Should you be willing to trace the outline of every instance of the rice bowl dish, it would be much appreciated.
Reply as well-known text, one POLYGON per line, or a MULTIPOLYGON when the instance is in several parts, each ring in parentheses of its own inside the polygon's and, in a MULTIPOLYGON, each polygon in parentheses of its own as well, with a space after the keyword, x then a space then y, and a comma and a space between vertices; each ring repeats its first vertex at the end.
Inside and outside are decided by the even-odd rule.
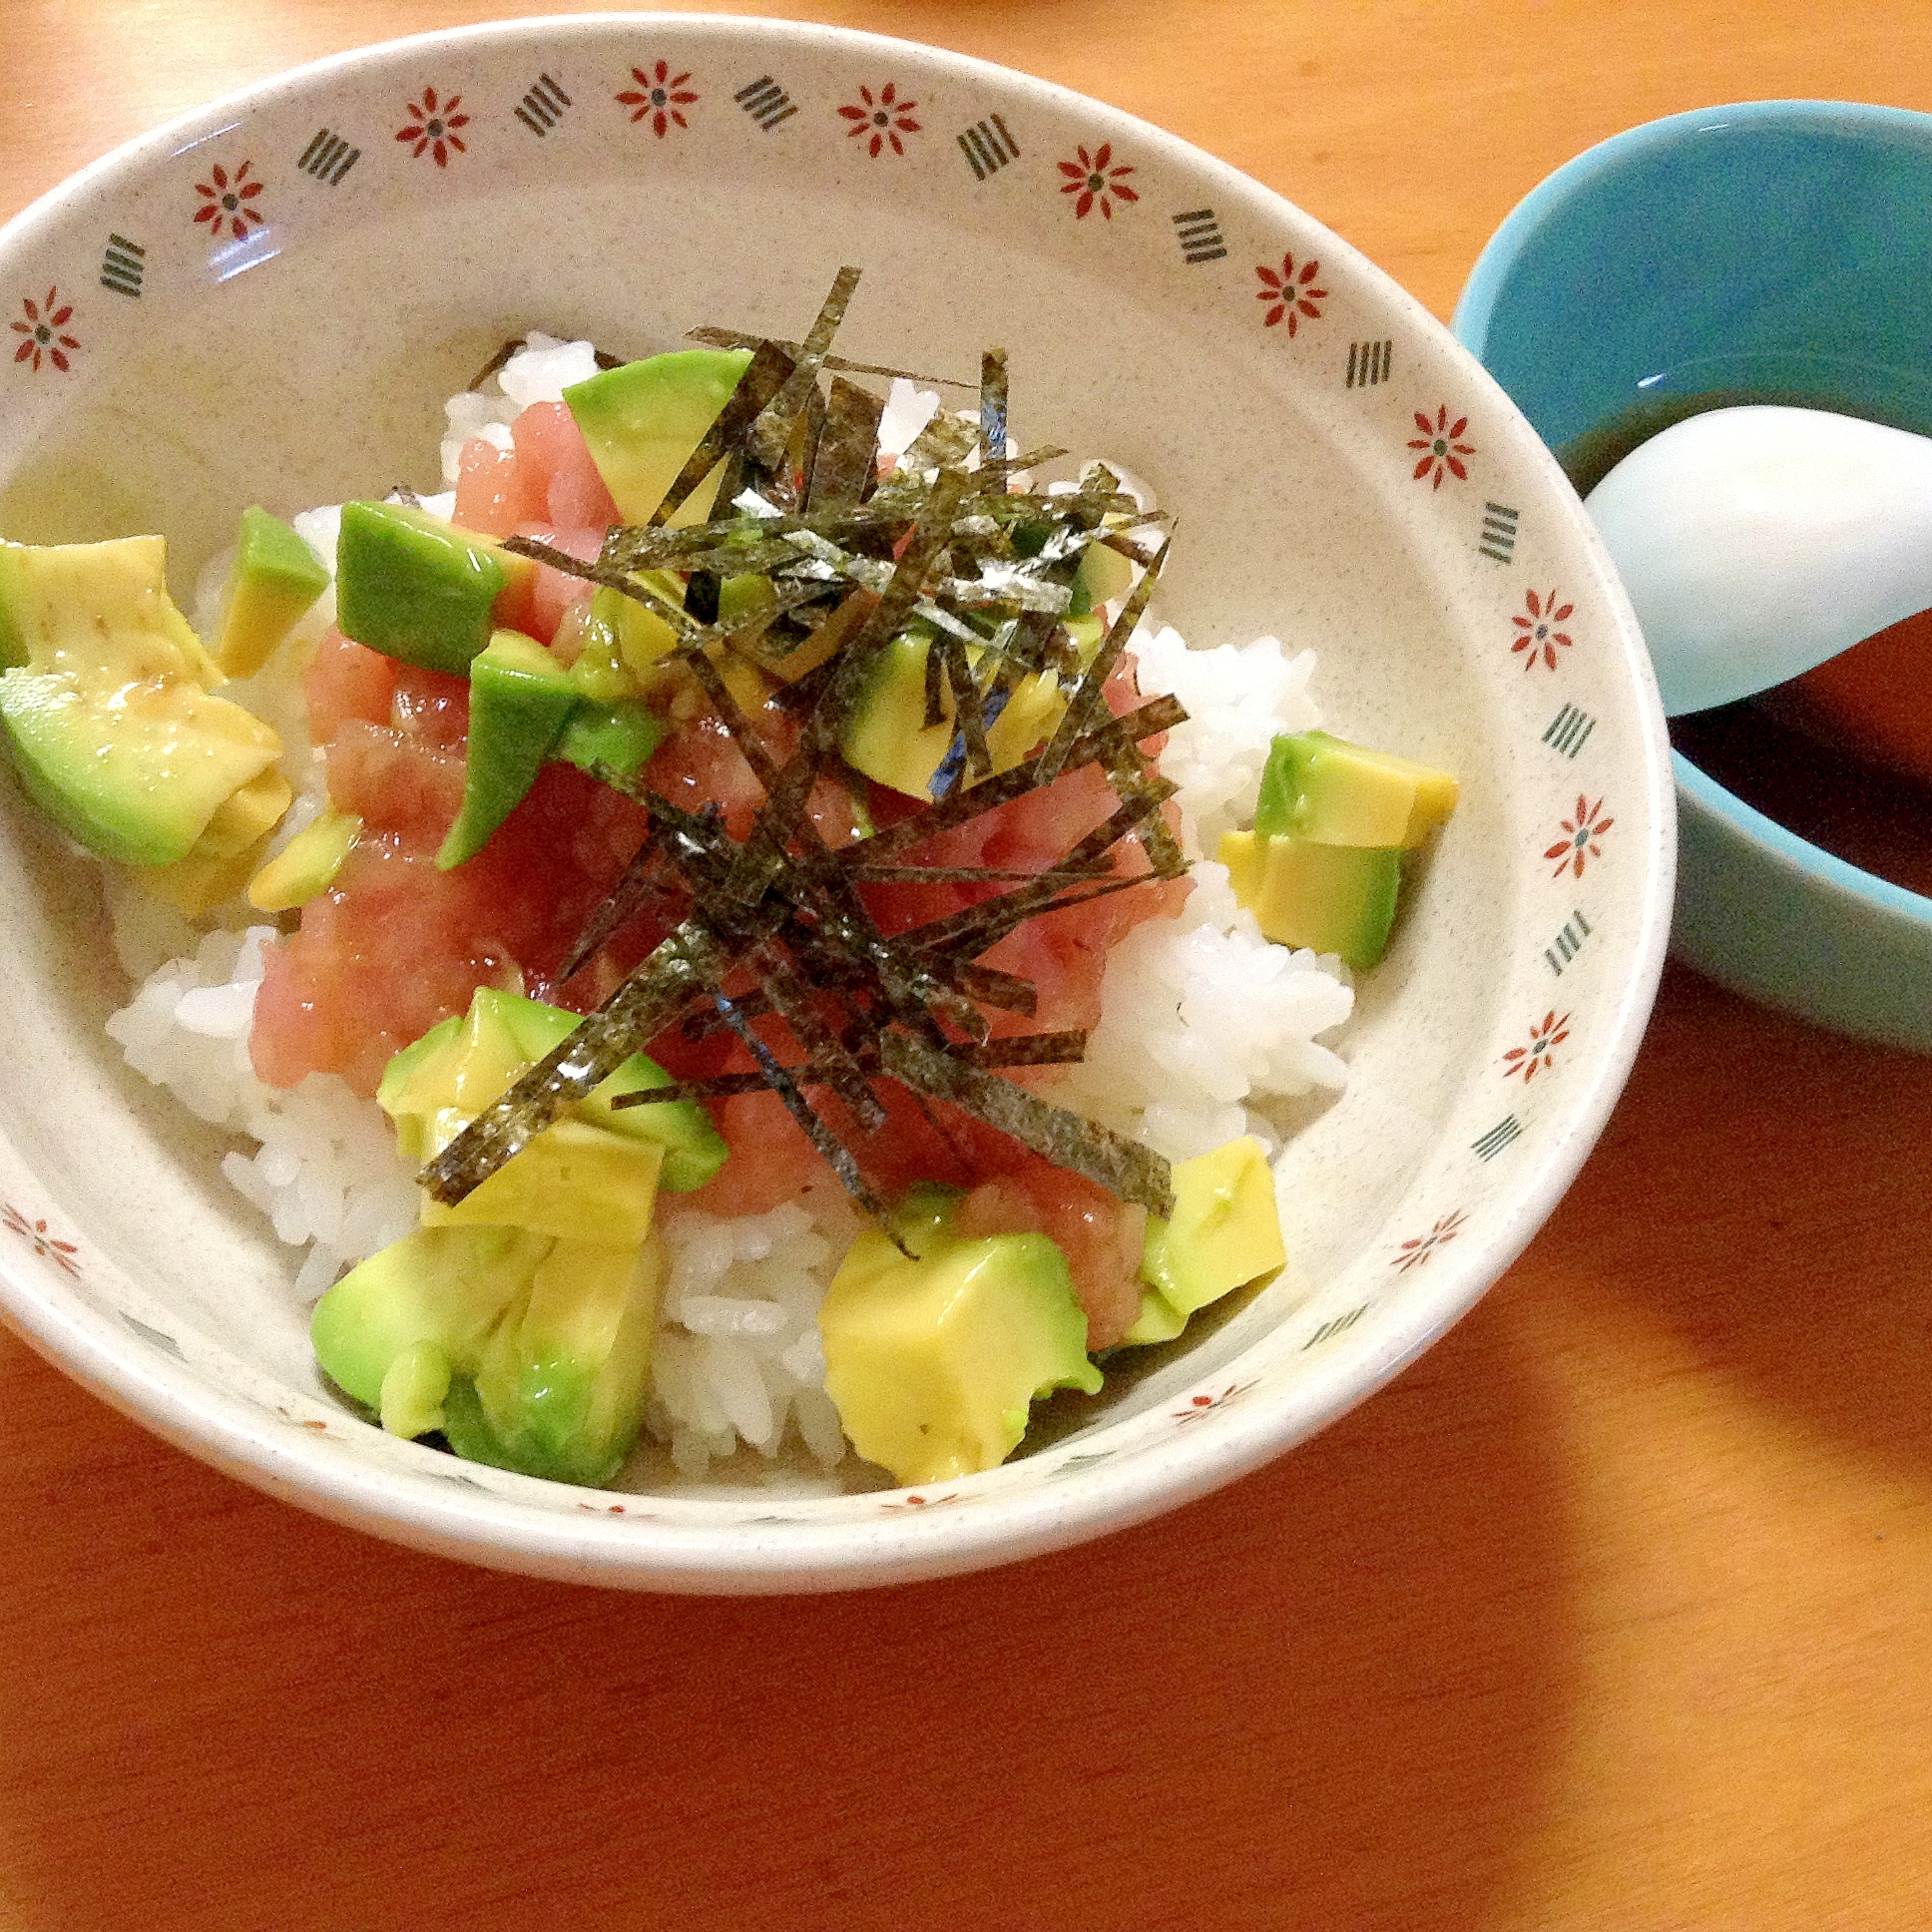
MULTIPOLYGON (((1278 1152, 1286 1102, 1340 1091, 1347 1069, 1330 1044, 1353 1005, 1349 969, 1338 957, 1271 944, 1211 857, 1222 835, 1250 823, 1273 739, 1318 728, 1313 652, 1288 653, 1274 637, 1197 654, 1168 626, 1128 643, 1141 694, 1178 696, 1188 715, 1165 741, 1155 768, 1173 777, 1176 826, 1193 868, 1184 903, 1125 932, 1107 954, 1097 1021, 1081 1057, 1052 1083, 1052 1098, 1180 1163, 1245 1137, 1278 1152)), ((346 1270, 409 1234, 421 1205, 415 1174, 376 1103, 333 1070, 306 1069, 294 1085, 264 1082, 250 1053, 257 993, 284 934, 234 896, 192 920, 145 887, 140 869, 102 867, 117 955, 138 990, 106 1025, 135 1071, 167 1088, 199 1118, 243 1140, 222 1157, 222 1173, 302 1256, 290 1292, 310 1304, 346 1270)), ((656 1224, 666 1252, 643 1423, 682 1481, 698 1481, 744 1450, 823 1480, 877 1487, 888 1479, 854 1455, 826 1389, 818 1309, 865 1216, 821 1174, 761 1210, 732 1213, 730 1165, 697 1206, 668 1203, 656 1224)), ((491 472, 516 459, 516 422, 548 424, 573 387, 599 374, 595 346, 534 335, 484 382, 446 402, 439 494, 414 499, 432 517, 456 519, 466 454, 491 472)), ((263 666, 226 691, 277 727, 294 801, 256 857, 271 862, 330 810, 327 747, 311 741, 301 684, 319 649, 343 650, 332 581, 263 666)), ((887 474, 940 411, 940 397, 897 378, 883 400, 877 467, 887 474)), ((205 569, 195 609, 199 634, 217 639, 236 562, 232 546, 205 569)), ((343 511, 332 506, 296 514, 291 525, 333 576, 343 511)), ((635 1458, 620 1483, 641 1488, 653 1480, 649 1455, 635 1458)), ((389 724, 407 729, 407 704, 394 700, 389 724)), ((1146 485, 1134 486, 1138 511, 1156 509, 1146 485)))
MULTIPOLYGON (((1186 636, 1203 677, 1266 634, 1319 654, 1310 689, 1330 729, 1453 769, 1464 792, 1343 1025, 1298 1024, 1347 1076, 1249 1111, 1239 1081, 1212 1101, 1268 1119, 1287 1266, 1271 1281, 1193 1316, 1185 1339, 1108 1362, 1106 1391, 1039 1404, 1022 1455, 973 1477, 894 1490, 853 1460, 827 1474, 789 1415, 786 1452, 770 1460, 692 1410, 682 1475, 656 1412, 632 1494, 588 1491, 438 1455, 372 1427, 318 1377, 306 1313, 337 1257, 302 1259, 221 1173, 242 1167, 299 1244, 349 1207, 321 1178, 368 1166, 331 1111, 278 1088, 276 1126, 212 1130, 130 1068, 104 1022, 136 1001, 87 871, 2 779, 0 990, 0 1309, 40 1350, 167 1438, 277 1495, 418 1547, 552 1576, 674 1590, 799 1590, 936 1575, 1061 1546, 1146 1517, 1281 1452, 1395 1374, 1469 1305, 1550 1212, 1620 1088, 1656 981, 1670 896, 1671 813, 1663 734, 1630 617, 1547 453, 1443 330, 1340 240, 1272 194, 1145 124, 1026 77, 900 42, 774 23, 649 15, 463 29, 329 61, 184 119, 81 176, 0 235, 18 286, 72 298, 70 369, 16 367, 0 454, 0 534, 46 546, 164 530, 181 608, 250 502, 284 517, 409 482, 431 493, 440 408, 503 338, 540 326, 637 356, 706 317, 786 333, 802 328, 836 263, 857 260, 892 302, 853 313, 849 354, 956 375, 1026 316, 1014 387, 1022 427, 1146 477, 1181 539, 1135 645, 1148 690, 1164 623, 1186 636), (211 157, 262 179, 266 232, 222 253, 192 221, 211 157), (381 133, 428 85, 463 98, 465 151, 440 166, 381 133), (839 106, 891 77, 925 129, 877 158, 851 142, 839 106), (702 97, 662 139, 617 100, 660 57, 702 97), (140 300, 90 291, 85 262, 104 227, 148 247, 140 300), (626 246, 671 195, 704 242, 643 271, 626 246), (325 122, 361 153, 338 183, 283 168, 325 122), (539 139, 513 112, 539 68, 576 104, 539 139), (1109 213, 1062 185, 1105 146, 1109 213), (1290 324, 1279 294, 1285 254, 1316 295, 1290 324), (1549 601, 1567 644, 1517 650, 1549 601), (542 240, 536 255, 500 245, 506 224, 542 240), (301 394, 278 399, 299 338, 301 394)), ((165 993, 141 1023, 163 1058, 235 1055, 256 966, 237 931, 165 993)), ((691 1247, 697 1320, 662 1332, 695 1348, 780 1284, 718 1296, 723 1247, 691 1247)), ((120 918, 132 964, 151 972, 201 943, 120 918)), ((1236 972, 1225 923, 1196 949, 1236 972)), ((713 1208, 667 1193, 666 1229, 713 1208)), ((383 1236, 376 1208, 342 1251, 383 1236)), ((210 1109, 247 1094, 221 1078, 210 1109)))

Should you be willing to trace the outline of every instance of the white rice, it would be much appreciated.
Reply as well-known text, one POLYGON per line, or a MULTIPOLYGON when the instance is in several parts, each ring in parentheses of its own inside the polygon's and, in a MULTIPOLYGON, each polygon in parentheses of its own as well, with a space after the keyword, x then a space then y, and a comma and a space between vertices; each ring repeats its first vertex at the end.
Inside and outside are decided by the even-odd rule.
POLYGON ((661 1306, 646 1421, 651 1434, 670 1445, 674 1465, 687 1478, 703 1477, 713 1459, 729 1457, 742 1443, 769 1459, 780 1453, 790 1429, 819 1463, 830 1468, 847 1452, 835 1409, 823 1388, 824 1363, 816 1323, 818 1304, 859 1222, 842 1201, 825 1201, 816 1213, 790 1203, 757 1216, 724 1217, 667 1204, 659 1224, 671 1263, 661 1306))
POLYGON ((262 947, 274 937, 272 928, 252 927, 242 932, 215 931, 191 955, 171 960, 146 978, 130 1004, 110 1017, 106 1027, 136 1072, 167 1088, 198 1117, 255 1143, 253 1154, 230 1152, 221 1165, 228 1180, 268 1218, 280 1240, 309 1250, 296 1277, 296 1291, 311 1299, 331 1285, 343 1267, 402 1237, 415 1223, 419 1202, 412 1171, 397 1155, 388 1123, 374 1103, 360 1099, 335 1075, 311 1074, 291 1092, 272 1088, 255 1077, 248 1056, 248 1037, 262 972, 262 947))
POLYGON ((1172 627, 1164 627, 1134 645, 1141 691, 1178 696, 1190 717, 1171 733, 1161 759, 1162 773, 1178 784, 1190 857, 1214 853, 1222 833, 1250 821, 1252 804, 1273 735, 1316 728, 1321 719, 1308 691, 1315 659, 1311 650, 1288 656, 1279 640, 1265 636, 1245 645, 1192 651, 1172 627))
MULTIPOLYGON (((293 1285, 306 1300, 319 1296, 347 1266, 405 1234, 416 1221, 418 1195, 382 1112, 333 1076, 311 1075, 291 1093, 269 1088, 252 1074, 247 1043, 270 927, 206 933, 110 869, 108 894, 118 954, 140 990, 107 1024, 135 1071, 168 1088, 197 1115, 253 1146, 225 1156, 222 1172, 290 1245, 307 1249, 293 1285)), ((1110 955, 1088 1057, 1055 1088, 1054 1097, 1179 1161, 1250 1132, 1273 1151, 1272 1102, 1344 1084, 1345 1065, 1324 1039, 1347 1019, 1354 999, 1338 960, 1271 945, 1233 898, 1223 867, 1202 858, 1183 912, 1138 925, 1110 955)), ((690 1480, 745 1449, 769 1460, 794 1442, 829 1469, 847 1450, 824 1386, 816 1309, 859 1220, 840 1191, 831 1187, 757 1216, 721 1217, 663 1198, 659 1224, 669 1257, 645 1423, 690 1480)), ((1136 645, 1142 691, 1178 695, 1191 717, 1170 734, 1161 769, 1177 783, 1184 847, 1198 859, 1249 810, 1271 737, 1320 723, 1309 690, 1312 653, 1288 654, 1275 638, 1194 652, 1168 627, 1136 645)), ((515 413, 595 371, 590 345, 533 335, 497 378, 502 391, 453 397, 442 451, 444 480, 453 484, 462 443, 477 434, 507 448, 515 413)), ((332 589, 258 678, 226 688, 281 729, 297 803, 277 841, 310 820, 323 803, 321 762, 309 745, 295 675, 333 613, 332 589)), ((881 427, 881 448, 901 453, 930 418, 938 398, 895 380, 881 427)), ((298 515, 294 527, 332 570, 339 507, 298 515)), ((197 618, 211 628, 226 561, 205 577, 197 618)), ((451 495, 424 504, 448 517, 451 495)))

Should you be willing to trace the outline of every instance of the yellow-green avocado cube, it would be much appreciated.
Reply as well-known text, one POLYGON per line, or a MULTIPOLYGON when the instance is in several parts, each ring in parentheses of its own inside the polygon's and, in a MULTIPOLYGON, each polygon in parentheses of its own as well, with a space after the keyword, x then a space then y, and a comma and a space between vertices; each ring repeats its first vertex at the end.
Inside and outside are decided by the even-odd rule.
POLYGON ((292 837, 285 846, 254 875, 247 887, 248 902, 260 911, 273 912, 294 909, 329 888, 363 830, 361 817, 328 809, 292 837))
MULTIPOLYGON (((736 388, 751 355, 748 350, 700 349, 673 351, 608 369, 565 389, 562 395, 625 522, 647 524, 736 388)), ((701 520, 710 515, 717 482, 708 477, 672 523, 701 520)))
MULTIPOLYGON (((689 1192, 710 1180, 725 1160, 726 1147, 702 1103, 691 1099, 623 1108, 611 1105, 621 1095, 670 1085, 670 1076, 642 1053, 627 1061, 564 1119, 545 1130, 453 1209, 424 1203, 425 1225, 499 1220, 593 1240, 639 1238, 649 1222, 656 1191, 689 1192)), ((562 1043, 581 1022, 575 1013, 493 988, 477 988, 467 1014, 450 1016, 389 1060, 376 1099, 396 1123, 399 1150, 410 1161, 430 1160, 528 1068, 562 1043)))
MULTIPOLYGON (((907 795, 929 800, 932 783, 955 740, 955 707, 949 688, 942 694, 942 723, 925 725, 926 663, 933 639, 917 627, 893 639, 881 653, 867 692, 854 710, 841 737, 841 754, 857 771, 907 795)), ((1019 764, 1053 729, 1066 708, 1057 676, 1050 671, 1028 675, 1014 687, 985 735, 994 773, 1019 764)), ((982 653, 968 646, 968 663, 976 666, 982 653)))
POLYGON ((1223 833, 1215 856, 1228 870, 1236 900, 1253 912, 1264 937, 1287 946, 1340 955, 1352 967, 1365 970, 1382 956, 1394 918, 1400 883, 1400 849, 1324 844, 1293 836, 1266 836, 1242 830, 1223 833))
POLYGON ((225 592, 222 622, 214 653, 225 675, 236 679, 252 676, 328 586, 328 572, 294 529, 252 504, 242 512, 237 558, 225 592))
POLYGON ((1243 1137, 1173 1167, 1175 1209, 1171 1218, 1149 1217, 1142 1268, 1145 1287, 1140 1314, 1125 1338, 1130 1343, 1165 1341, 1180 1333, 1191 1313, 1235 1289, 1279 1269, 1286 1260, 1271 1173, 1261 1146, 1251 1137, 1243 1137))
POLYGON ((1456 778, 1447 771, 1351 742, 1317 729, 1274 737, 1263 773, 1255 807, 1254 830, 1261 835, 1291 835, 1322 844, 1410 849, 1418 845, 1452 813, 1459 792, 1456 778))
POLYGON ((277 817, 289 800, 288 786, 268 772, 282 748, 275 731, 245 710, 210 693, 222 676, 167 593, 164 539, 150 535, 95 544, 35 547, 0 542, 0 723, 28 795, 78 841, 109 860, 163 867, 194 856, 232 857, 243 827, 277 817), (199 843, 213 827, 225 851, 203 851, 199 843), (224 807, 252 784, 248 799, 224 816, 224 807))
POLYGON ((998 1465, 1022 1440, 1032 1399, 1064 1386, 1097 1393, 1102 1377, 1087 1356, 1087 1322, 1060 1248, 1043 1233, 1017 1233, 967 1241, 921 1240, 922 1258, 908 1259, 884 1232, 869 1229, 854 1240, 828 1290, 817 1319, 826 1363, 825 1386, 857 1451, 907 1485, 944 1481, 998 1465))
POLYGON ((435 858, 439 869, 451 869, 473 857, 528 793, 581 701, 567 671, 538 641, 514 630, 498 629, 469 666, 470 708, 462 804, 435 858))

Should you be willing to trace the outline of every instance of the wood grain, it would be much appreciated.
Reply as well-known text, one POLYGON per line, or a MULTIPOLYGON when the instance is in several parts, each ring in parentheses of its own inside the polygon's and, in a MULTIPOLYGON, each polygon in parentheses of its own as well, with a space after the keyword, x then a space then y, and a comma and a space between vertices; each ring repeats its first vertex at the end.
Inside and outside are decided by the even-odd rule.
MULTIPOLYGON (((952 1584, 795 1604, 643 1600, 501 1578, 392 1550, 261 1498, 158 1444, 5 1338, 0 1347, 0 1927, 27 1932, 237 1927, 1120 1928, 1915 1928, 1932 1918, 1932 1460, 1926 1138, 1932 1064, 1827 1039, 1672 969, 1631 1085, 1592 1161, 1539 1239, 1477 1310, 1402 1380, 1302 1451, 1212 1499, 1087 1550, 952 1584)), ((847 0, 780 11, 934 41, 1064 81, 1162 123, 1291 195, 1445 314, 1486 234, 1545 172, 1618 128, 1675 110, 1752 96, 1838 96, 1932 109, 1924 1, 1548 0, 1508 9, 1460 0, 847 0)), ((119 139, 292 62, 412 29, 538 8, 409 0, 3 0, 0 213, 11 212, 119 139)))

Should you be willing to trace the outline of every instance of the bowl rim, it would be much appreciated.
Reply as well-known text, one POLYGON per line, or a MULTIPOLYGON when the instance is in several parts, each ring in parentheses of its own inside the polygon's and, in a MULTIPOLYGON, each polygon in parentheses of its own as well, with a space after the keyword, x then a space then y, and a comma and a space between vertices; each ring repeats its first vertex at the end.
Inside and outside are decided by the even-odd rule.
MULTIPOLYGON (((787 1528, 781 1540, 738 1523, 680 1525, 678 1516, 712 1507, 699 1498, 639 1498, 668 1512, 648 1527, 626 1518, 535 1511, 509 1496, 415 1480, 332 1450, 323 1437, 276 1432, 249 1400, 150 1351, 134 1350, 109 1314, 76 1297, 54 1302, 0 1255, 0 1316, 65 1372, 158 1435, 231 1475, 327 1518, 417 1549, 548 1578, 660 1591, 758 1594, 858 1588, 944 1576, 1058 1550, 1130 1526, 1221 1487, 1313 1435, 1390 1381, 1473 1306, 1543 1226, 1599 1138, 1636 1059, 1663 971, 1676 862, 1676 802, 1663 713, 1627 599, 1587 522, 1575 534, 1600 557, 1617 648, 1636 687, 1637 784, 1653 826, 1630 944, 1631 971, 1603 1001, 1603 1040, 1534 1176, 1460 1266, 1386 1328, 1373 1355, 1318 1357, 1302 1371, 1292 1412, 1261 1403, 1221 1412, 1100 1480, 1078 1478, 1004 1498, 993 1508, 787 1528)), ((263 105, 413 49, 493 45, 565 31, 607 35, 649 30, 836 45, 933 63, 1051 106, 1096 110, 1146 148, 1238 195, 1275 206, 1369 273, 1392 309, 1456 342, 1420 302, 1361 251, 1285 197, 1191 142, 1078 90, 951 49, 855 29, 748 15, 624 12, 537 16, 436 29, 338 51, 223 94, 125 142, 60 182, 0 227, 0 257, 108 177, 160 157, 213 119, 263 105)), ((1494 377, 1469 353, 1467 381, 1521 431, 1524 459, 1567 490, 1561 471, 1494 377)))
MULTIPOLYGON (((1547 175, 1512 209, 1484 245, 1460 293, 1449 323, 1453 333, 1479 360, 1484 354, 1496 304, 1512 270, 1533 236, 1579 193, 1638 156, 1741 123, 1800 128, 1808 121, 1840 128, 1915 130, 1932 150, 1932 113, 1869 103, 1795 97, 1725 104, 1680 112, 1609 136, 1547 175)), ((1821 891, 1874 911, 1901 930, 1932 929, 1932 899, 1839 857, 1753 807, 1682 753, 1672 751, 1676 780, 1686 802, 1731 826, 1773 865, 1794 873, 1821 891)))

